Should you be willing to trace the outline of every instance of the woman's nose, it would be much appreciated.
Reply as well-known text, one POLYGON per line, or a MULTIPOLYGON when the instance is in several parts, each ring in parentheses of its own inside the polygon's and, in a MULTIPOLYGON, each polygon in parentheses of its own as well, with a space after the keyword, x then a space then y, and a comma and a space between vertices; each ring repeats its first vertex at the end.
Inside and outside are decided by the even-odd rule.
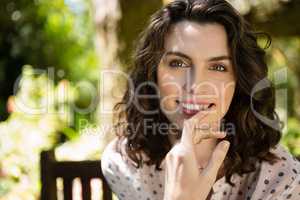
POLYGON ((210 84, 211 84, 208 80, 204 72, 199 70, 194 70, 190 69, 187 74, 186 80, 185 81, 184 88, 188 93, 193 94, 205 94, 209 92, 208 90, 210 90, 207 88, 211 87, 210 84))

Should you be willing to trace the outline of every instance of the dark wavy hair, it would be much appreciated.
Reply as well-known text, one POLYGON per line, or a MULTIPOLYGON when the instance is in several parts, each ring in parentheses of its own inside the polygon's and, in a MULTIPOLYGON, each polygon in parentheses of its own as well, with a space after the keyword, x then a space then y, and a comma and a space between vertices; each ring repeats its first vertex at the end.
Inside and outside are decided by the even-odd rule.
MULTIPOLYGON (((254 171, 257 167, 257 163, 264 161, 274 163, 279 158, 269 150, 280 142, 281 134, 281 129, 275 127, 280 127, 281 123, 275 111, 275 90, 272 83, 258 93, 253 96, 251 92, 256 84, 267 77, 268 69, 265 59, 265 48, 258 46, 258 37, 264 33, 254 31, 241 15, 225 0, 175 0, 165 6, 152 15, 149 24, 141 34, 137 43, 136 51, 133 57, 133 65, 129 74, 132 84, 128 85, 122 101, 116 104, 114 108, 115 113, 114 122, 119 140, 127 139, 125 150, 130 159, 139 167, 144 163, 148 165, 155 165, 157 170, 161 170, 160 164, 172 146, 168 138, 167 131, 160 130, 156 125, 149 129, 145 129, 144 121, 149 119, 153 123, 170 123, 161 110, 159 99, 143 99, 141 95, 157 95, 157 91, 148 84, 138 90, 138 86, 147 82, 157 83, 156 71, 164 50, 164 39, 171 26, 182 20, 187 20, 199 23, 219 23, 225 28, 232 57, 232 62, 237 82, 234 95, 228 111, 224 117, 225 122, 235 124, 236 130, 236 135, 225 137, 232 143, 224 162, 224 166, 226 182, 232 185, 231 176, 235 173, 240 175, 254 171), (251 108, 250 103, 258 113, 273 121, 273 128, 256 117, 251 108), (139 104, 146 111, 157 110, 157 112, 149 114, 142 113, 135 105, 139 104), (142 153, 147 156, 149 160, 144 160, 142 153)), ((271 39, 267 36, 267 46, 271 44, 271 39)), ((118 143, 118 151, 121 152, 120 147, 121 143, 118 143)))

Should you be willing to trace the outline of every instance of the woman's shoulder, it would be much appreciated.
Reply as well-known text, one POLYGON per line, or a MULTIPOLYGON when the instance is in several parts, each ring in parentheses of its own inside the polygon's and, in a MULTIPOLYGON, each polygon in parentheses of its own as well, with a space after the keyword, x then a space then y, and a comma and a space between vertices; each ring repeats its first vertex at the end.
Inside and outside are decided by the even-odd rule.
POLYGON ((114 138, 112 141, 107 144, 102 153, 101 158, 101 166, 102 170, 104 173, 108 170, 115 173, 122 169, 124 170, 130 168, 135 168, 134 163, 127 155, 125 149, 125 144, 126 140, 122 140, 118 138, 114 138))
POLYGON ((275 148, 271 149, 271 152, 275 154, 279 159, 278 161, 273 164, 267 163, 265 163, 265 168, 269 168, 268 171, 276 171, 281 174, 278 175, 284 175, 284 173, 293 177, 296 177, 300 172, 300 163, 286 148, 280 144, 277 144, 275 148), (283 172, 283 174, 281 173, 279 172, 283 172))
MULTIPOLYGON (((119 199, 127 200, 138 199, 146 195, 151 196, 152 189, 154 186, 148 180, 157 180, 152 177, 154 173, 153 170, 155 168, 143 165, 143 167, 137 168, 132 160, 126 155, 125 148, 126 140, 122 140, 115 138, 106 146, 102 154, 101 159, 101 169, 104 176, 106 180, 113 192, 117 195, 119 199)), ((161 194, 157 188, 157 195, 161 194)))
POLYGON ((258 183, 257 188, 263 196, 263 199, 275 198, 280 199, 300 199, 300 162, 284 147, 280 143, 274 148, 270 151, 275 154, 279 159, 278 161, 273 164, 265 161, 261 165, 259 179, 258 183))
POLYGON ((103 175, 113 192, 121 199, 132 199, 133 191, 129 186, 132 178, 136 174, 136 170, 134 166, 129 161, 126 155, 122 155, 118 148, 119 144, 119 147, 124 148, 124 142, 116 138, 109 142, 105 147, 101 156, 101 168, 103 175))

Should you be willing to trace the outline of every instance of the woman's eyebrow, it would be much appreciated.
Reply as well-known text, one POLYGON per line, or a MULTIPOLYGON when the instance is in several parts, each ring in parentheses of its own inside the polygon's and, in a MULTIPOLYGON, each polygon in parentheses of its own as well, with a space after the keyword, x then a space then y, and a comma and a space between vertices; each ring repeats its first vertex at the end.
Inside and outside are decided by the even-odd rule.
POLYGON ((214 61, 227 60, 231 60, 232 58, 230 56, 226 55, 222 55, 220 56, 212 57, 208 59, 209 62, 214 61))
POLYGON ((169 51, 165 53, 165 56, 172 55, 174 55, 182 57, 191 61, 192 59, 187 55, 181 52, 175 51, 169 51))
MULTIPOLYGON (((231 60, 232 58, 230 56, 226 55, 220 55, 222 56, 211 57, 206 60, 209 62, 215 61, 226 60, 231 60)), ((171 55, 175 55, 178 56, 183 57, 189 60, 192 60, 189 56, 181 52, 175 51, 169 51, 165 53, 165 56, 171 55)))

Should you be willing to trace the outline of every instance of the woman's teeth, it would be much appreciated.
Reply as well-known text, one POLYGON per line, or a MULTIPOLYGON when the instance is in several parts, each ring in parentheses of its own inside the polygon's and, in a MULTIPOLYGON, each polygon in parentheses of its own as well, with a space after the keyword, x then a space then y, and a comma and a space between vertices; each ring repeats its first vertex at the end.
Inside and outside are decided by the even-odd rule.
POLYGON ((212 104, 188 104, 184 103, 182 104, 183 108, 190 110, 194 110, 198 111, 203 110, 207 110, 210 106, 212 104))

